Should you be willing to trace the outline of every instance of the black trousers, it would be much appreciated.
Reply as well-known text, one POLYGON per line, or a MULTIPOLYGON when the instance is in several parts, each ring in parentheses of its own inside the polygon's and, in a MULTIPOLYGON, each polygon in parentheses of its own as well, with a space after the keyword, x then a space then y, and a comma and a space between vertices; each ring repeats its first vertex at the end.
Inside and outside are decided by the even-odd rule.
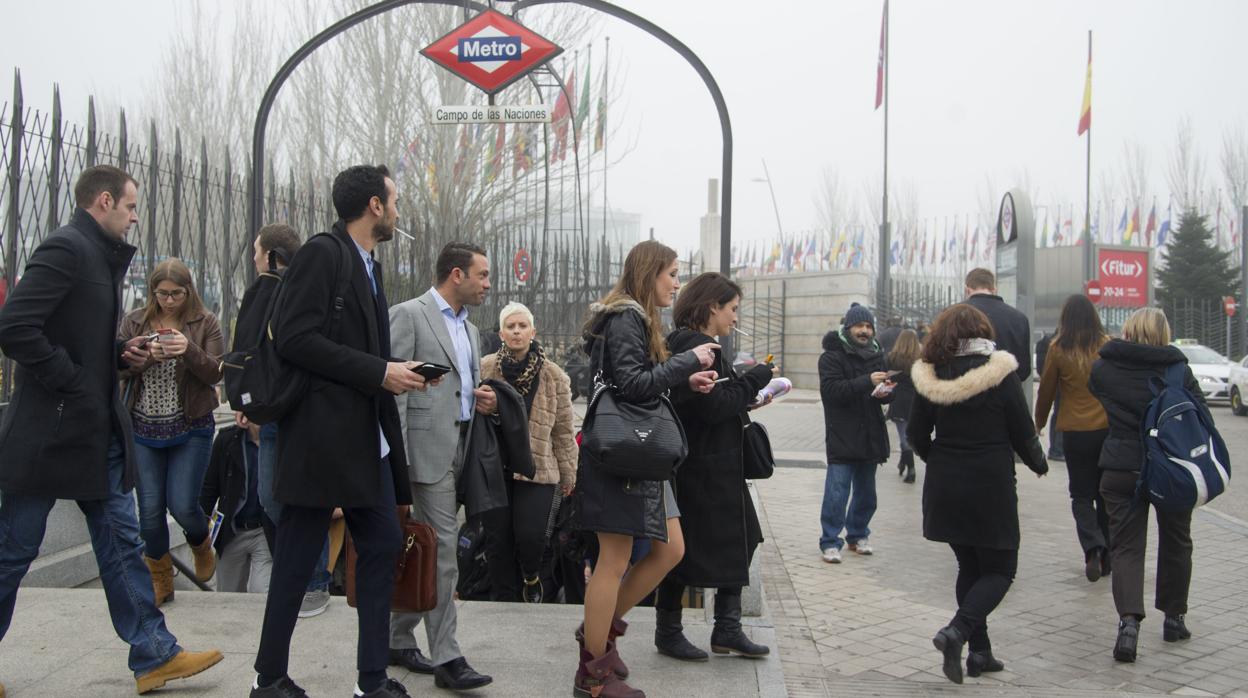
MULTIPOLYGON (((1112 589, 1115 605, 1120 616, 1133 615, 1144 618, 1144 567, 1150 505, 1142 502, 1132 510, 1131 503, 1139 473, 1135 471, 1105 470, 1102 475, 1100 490, 1105 502, 1109 517, 1111 547, 1110 551, 1113 568, 1112 589)), ((1191 512, 1170 513, 1157 511, 1158 542, 1155 607, 1167 615, 1186 614, 1192 567, 1191 512)))
POLYGON ((955 585, 955 596, 959 606, 952 623, 968 638, 968 645, 971 651, 985 651, 991 648, 987 631, 987 617, 1000 604, 1010 587, 1017 571, 1018 551, 950 544, 958 562, 958 573, 955 585))
POLYGON ((1100 494, 1101 472, 1099 466, 1101 448, 1108 433, 1108 429, 1092 431, 1070 431, 1061 433, 1069 481, 1068 488, 1078 539, 1085 554, 1095 548, 1108 548, 1109 522, 1104 500, 1100 494))
MULTIPOLYGON (((381 464, 382 504, 376 507, 343 509, 344 517, 358 556, 356 565, 358 630, 357 667, 359 673, 385 671, 388 663, 390 602, 393 590, 395 566, 402 540, 397 514, 394 487, 389 465, 384 460, 381 464)), ((279 677, 287 674, 291 639, 302 600, 327 535, 333 509, 285 505, 278 524, 271 576, 255 670, 265 677, 279 677)))
POLYGON ((556 485, 510 480, 508 484, 509 507, 486 512, 481 515, 486 535, 486 551, 492 601, 521 601, 522 577, 533 578, 543 571, 543 558, 547 544, 546 532, 554 502, 558 494, 556 485))
MULTIPOLYGON (((681 583, 673 580, 669 575, 662 581, 657 589, 654 606, 657 610, 674 611, 682 609, 682 600, 686 587, 681 583)), ((742 586, 734 587, 721 587, 717 589, 717 595, 727 597, 735 596, 740 598, 742 591, 742 586)))

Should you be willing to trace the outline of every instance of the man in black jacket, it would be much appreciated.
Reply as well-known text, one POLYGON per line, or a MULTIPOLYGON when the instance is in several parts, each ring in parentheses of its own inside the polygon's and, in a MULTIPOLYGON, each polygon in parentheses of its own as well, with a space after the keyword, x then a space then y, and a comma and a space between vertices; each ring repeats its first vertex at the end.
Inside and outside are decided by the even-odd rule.
POLYGON ((119 396, 117 371, 126 365, 143 365, 148 355, 144 337, 120 344, 115 335, 122 314, 121 283, 136 250, 124 238, 137 219, 137 182, 115 166, 95 166, 81 173, 74 190, 77 205, 68 224, 55 231, 32 253, 21 280, 0 311, 0 351, 15 362, 15 390, 0 427, 0 640, 6 634, 13 614, 18 585, 37 556, 45 532, 47 516, 58 499, 76 500, 86 519, 115 631, 130 645, 129 666, 135 675, 139 694, 206 669, 223 659, 218 650, 191 654, 180 649, 156 606, 150 572, 144 562, 133 496, 135 477, 130 417, 119 396))
POLYGON ((267 605, 255 668, 259 674, 251 692, 252 698, 296 698, 305 694, 287 675, 289 645, 305 590, 326 536, 334 508, 341 507, 357 551, 359 637, 357 695, 386 698, 409 695, 400 683, 386 677, 390 603, 401 536, 395 504, 410 504, 406 461, 393 394, 425 389, 425 380, 413 371, 415 361, 391 361, 387 307, 380 270, 374 263, 372 249, 393 237, 397 218, 397 190, 385 167, 359 165, 337 174, 331 193, 339 218, 331 233, 315 237, 303 245, 284 276, 281 304, 272 320, 276 351, 286 360, 310 373, 310 393, 280 420, 274 497, 282 504, 267 605), (352 276, 345 298, 334 298, 334 280, 348 259, 352 276))
POLYGON ((868 540, 870 520, 876 509, 875 473, 878 465, 889 459, 890 447, 881 404, 892 400, 881 385, 887 382, 885 357, 874 338, 875 318, 869 309, 854 302, 844 318, 842 327, 827 334, 823 340, 824 351, 818 362, 821 397, 824 409, 827 470, 821 514, 822 533, 820 543, 823 559, 830 563, 841 563, 841 546, 847 542, 851 550, 862 555, 872 555, 873 549, 868 540))
POLYGON ((1026 381, 1031 374, 1031 337, 1029 320, 1023 313, 1005 303, 997 293, 995 276, 989 269, 977 268, 968 272, 965 281, 966 302, 986 314, 993 328, 997 347, 1013 354, 1019 364, 1016 374, 1021 381, 1026 381))

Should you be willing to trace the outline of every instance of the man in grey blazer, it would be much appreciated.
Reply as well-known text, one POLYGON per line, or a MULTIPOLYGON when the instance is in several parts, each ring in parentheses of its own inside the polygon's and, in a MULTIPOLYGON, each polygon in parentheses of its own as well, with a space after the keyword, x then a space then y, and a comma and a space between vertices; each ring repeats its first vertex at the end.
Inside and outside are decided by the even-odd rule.
POLYGON ((390 308, 392 350, 393 356, 450 366, 453 370, 425 392, 401 394, 396 398, 407 452, 413 499, 411 516, 432 525, 438 536, 437 589, 439 606, 426 613, 393 613, 391 619, 390 663, 418 673, 434 674, 437 687, 458 690, 477 688, 493 682, 491 677, 477 673, 464 659, 455 637, 456 617, 453 595, 457 581, 458 508, 456 482, 474 413, 491 414, 496 408, 496 397, 490 388, 480 388, 479 332, 467 319, 468 307, 481 305, 489 288, 489 262, 482 248, 455 241, 444 246, 436 263, 436 285, 421 296, 390 308), (418 649, 413 630, 424 619, 431 657, 427 660, 418 649))

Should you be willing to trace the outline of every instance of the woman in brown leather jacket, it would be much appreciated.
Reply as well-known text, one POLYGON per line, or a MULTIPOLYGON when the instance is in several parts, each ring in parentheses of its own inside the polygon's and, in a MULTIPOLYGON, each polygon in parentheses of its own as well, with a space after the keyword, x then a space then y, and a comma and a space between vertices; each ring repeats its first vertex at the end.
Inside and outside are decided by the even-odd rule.
POLYGON ((145 546, 145 559, 151 571, 157 605, 174 598, 167 513, 172 513, 194 552, 196 575, 204 582, 215 572, 215 559, 208 524, 197 502, 210 458, 215 425, 213 411, 219 402, 215 384, 221 379, 220 362, 224 349, 222 333, 217 318, 205 309, 195 289, 190 272, 180 260, 170 258, 159 263, 150 275, 148 305, 126 315, 118 333, 122 340, 149 335, 150 358, 142 366, 121 371, 124 394, 133 422, 137 465, 140 530, 145 546))

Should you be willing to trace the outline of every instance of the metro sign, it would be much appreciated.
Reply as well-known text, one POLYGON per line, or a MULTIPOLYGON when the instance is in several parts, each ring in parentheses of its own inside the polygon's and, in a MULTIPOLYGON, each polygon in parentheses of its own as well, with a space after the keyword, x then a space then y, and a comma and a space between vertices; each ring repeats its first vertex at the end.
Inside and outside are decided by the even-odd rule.
POLYGON ((488 94, 495 94, 531 71, 562 53, 563 49, 497 11, 487 9, 434 42, 420 52, 425 56, 488 94))

